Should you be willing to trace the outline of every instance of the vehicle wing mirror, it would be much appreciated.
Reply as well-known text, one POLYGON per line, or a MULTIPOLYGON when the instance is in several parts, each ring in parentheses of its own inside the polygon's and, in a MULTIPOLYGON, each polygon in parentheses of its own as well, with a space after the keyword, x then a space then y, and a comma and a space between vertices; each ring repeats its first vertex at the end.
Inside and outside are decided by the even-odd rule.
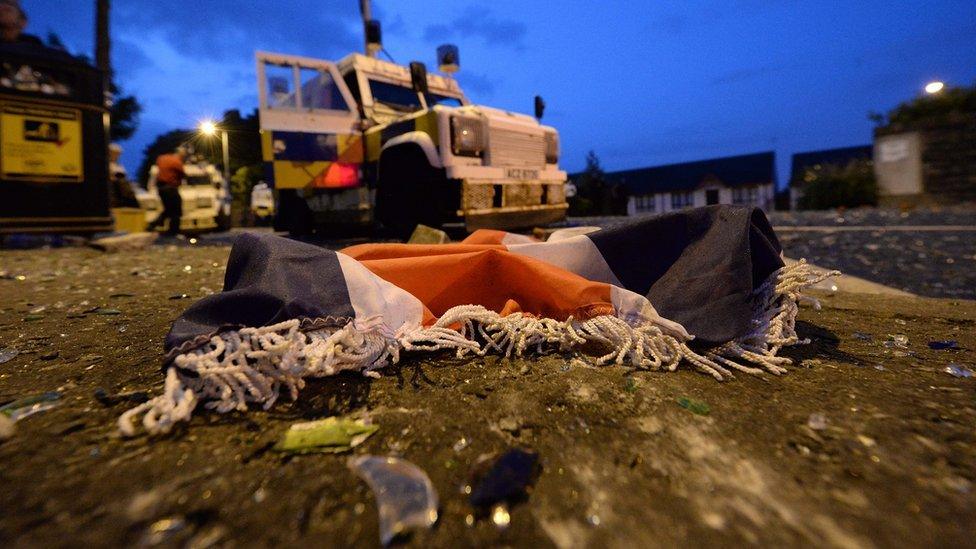
POLYGON ((542 97, 537 94, 534 99, 534 111, 536 120, 540 120, 543 116, 546 105, 542 97))
POLYGON ((414 91, 420 93, 427 94, 428 92, 427 70, 425 65, 421 62, 414 61, 409 64, 410 69, 412 85, 414 91))

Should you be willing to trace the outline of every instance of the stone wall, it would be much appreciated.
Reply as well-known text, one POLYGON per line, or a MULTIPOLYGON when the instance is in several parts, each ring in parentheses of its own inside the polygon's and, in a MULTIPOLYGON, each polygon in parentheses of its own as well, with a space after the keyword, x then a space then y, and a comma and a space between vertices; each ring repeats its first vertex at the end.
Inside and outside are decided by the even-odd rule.
POLYGON ((922 157, 923 169, 923 179, 925 192, 939 202, 976 201, 976 115, 965 119, 957 120, 943 126, 929 129, 924 132, 924 145, 922 157))
MULTIPOLYGON (((976 201, 976 114, 967 113, 952 116, 939 120, 913 124, 880 128, 875 132, 876 143, 899 134, 917 132, 921 138, 921 172, 923 195, 912 198, 924 203, 949 204, 967 201, 976 201)), ((907 195, 887 197, 883 202, 907 198, 907 195)))

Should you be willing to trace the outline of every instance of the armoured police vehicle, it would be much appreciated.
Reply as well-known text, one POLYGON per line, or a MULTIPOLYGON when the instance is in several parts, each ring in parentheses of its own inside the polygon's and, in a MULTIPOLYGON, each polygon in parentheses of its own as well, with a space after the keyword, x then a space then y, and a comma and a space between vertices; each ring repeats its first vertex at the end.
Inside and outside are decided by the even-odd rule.
MULTIPOLYGON (((331 223, 369 224, 378 221, 398 236, 407 236, 418 223, 436 227, 448 222, 463 222, 467 229, 531 227, 564 220, 567 207, 565 196, 566 173, 559 166, 559 136, 555 128, 539 123, 544 105, 536 97, 536 118, 470 102, 450 73, 457 68, 457 49, 451 46, 439 48, 441 74, 429 74, 421 62, 405 66, 375 58, 379 38, 366 50, 373 55, 351 54, 337 62, 258 51, 259 109, 265 176, 276 197, 275 228, 299 235, 331 223)), ((367 20, 367 37, 373 23, 367 20)))

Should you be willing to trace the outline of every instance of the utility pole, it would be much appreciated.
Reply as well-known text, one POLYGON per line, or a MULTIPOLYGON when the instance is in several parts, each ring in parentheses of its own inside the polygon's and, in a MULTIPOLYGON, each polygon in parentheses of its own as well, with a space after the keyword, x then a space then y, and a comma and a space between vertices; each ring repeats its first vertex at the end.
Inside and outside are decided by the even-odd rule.
POLYGON ((223 164, 223 174, 226 185, 230 186, 230 180, 231 176, 230 169, 229 135, 226 126, 221 131, 223 164))
POLYGON ((110 49, 110 35, 109 24, 110 0, 96 0, 96 49, 95 58, 97 67, 106 73, 107 78, 111 70, 110 49))
POLYGON ((110 41, 110 0, 96 0, 96 18, 95 55, 96 65, 103 73, 103 99, 106 106, 110 106, 114 101, 111 87, 112 75, 110 53, 111 46, 110 41))
POLYGON ((371 4, 370 0, 360 0, 360 9, 364 23, 368 21, 372 20, 371 13, 371 4))

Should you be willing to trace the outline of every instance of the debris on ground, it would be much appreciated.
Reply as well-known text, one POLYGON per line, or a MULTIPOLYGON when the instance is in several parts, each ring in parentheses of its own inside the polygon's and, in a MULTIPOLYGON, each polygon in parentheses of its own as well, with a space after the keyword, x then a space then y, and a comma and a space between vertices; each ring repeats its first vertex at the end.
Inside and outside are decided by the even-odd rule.
POLYGON ((3 415, 15 422, 33 415, 50 409, 56 407, 61 396, 59 392, 50 392, 19 399, 0 407, 0 415, 3 415))
POLYGON ((703 401, 698 400, 685 397, 681 397, 677 399, 678 405, 690 411, 695 414, 704 416, 710 414, 710 406, 703 401))
POLYGON ((362 420, 356 420, 345 418, 330 417, 321 420, 293 424, 283 435, 280 441, 274 446, 274 450, 281 452, 302 453, 341 453, 349 450, 359 445, 379 429, 378 425, 368 424, 362 420))
POLYGON ((944 371, 955 377, 964 378, 970 378, 973 376, 973 372, 969 369, 964 366, 958 364, 952 363, 947 366, 944 371))
POLYGON ((510 525, 511 519, 510 513, 507 504, 499 504, 492 507, 491 519, 498 529, 505 529, 510 525))
POLYGON ((827 425, 827 421, 824 415, 820 413, 815 413, 810 415, 807 422, 807 426, 814 431, 818 431, 826 429, 827 425))
POLYGON ((15 433, 16 429, 15 422, 4 414, 0 414, 0 441, 6 440, 12 437, 15 433))
POLYGON ((525 499, 539 474, 538 453, 514 447, 492 461, 492 456, 485 457, 477 462, 472 470, 470 481, 464 491, 469 494, 469 503, 477 510, 479 515, 484 516, 491 511, 493 521, 500 527, 506 527, 509 521, 503 520, 508 514, 507 507, 525 499), (498 505, 505 505, 505 509, 498 509, 498 505))
POLYGON ((9 348, 0 349, 0 365, 11 360, 16 357, 19 353, 18 349, 9 348))
POLYGON ((459 453, 465 449, 471 444, 471 440, 463 436, 453 444, 452 448, 455 453, 459 453))
POLYGON ((168 542, 187 527, 187 523, 183 517, 175 516, 161 519, 151 524, 142 540, 140 545, 150 547, 160 545, 168 542))
POLYGON ((383 545, 389 544, 394 538, 413 529, 430 529, 438 520, 438 495, 426 473, 415 465, 401 458, 366 455, 351 458, 348 463, 349 468, 367 483, 374 494, 377 505, 379 518, 380 540, 383 545))
POLYGON ((908 349, 908 337, 903 334, 888 334, 888 339, 883 344, 884 347, 889 348, 893 348, 908 349))
POLYGON ((408 241, 409 244, 442 244, 449 243, 450 239, 445 231, 422 225, 417 225, 410 237, 408 241))
POLYGON ((888 339, 882 343, 882 346, 887 349, 893 349, 890 351, 893 356, 900 357, 915 355, 910 349, 908 344, 909 340, 907 336, 903 334, 887 334, 888 339))
POLYGON ((953 340, 939 340, 928 342, 929 348, 935 350, 960 350, 957 341, 953 340))

